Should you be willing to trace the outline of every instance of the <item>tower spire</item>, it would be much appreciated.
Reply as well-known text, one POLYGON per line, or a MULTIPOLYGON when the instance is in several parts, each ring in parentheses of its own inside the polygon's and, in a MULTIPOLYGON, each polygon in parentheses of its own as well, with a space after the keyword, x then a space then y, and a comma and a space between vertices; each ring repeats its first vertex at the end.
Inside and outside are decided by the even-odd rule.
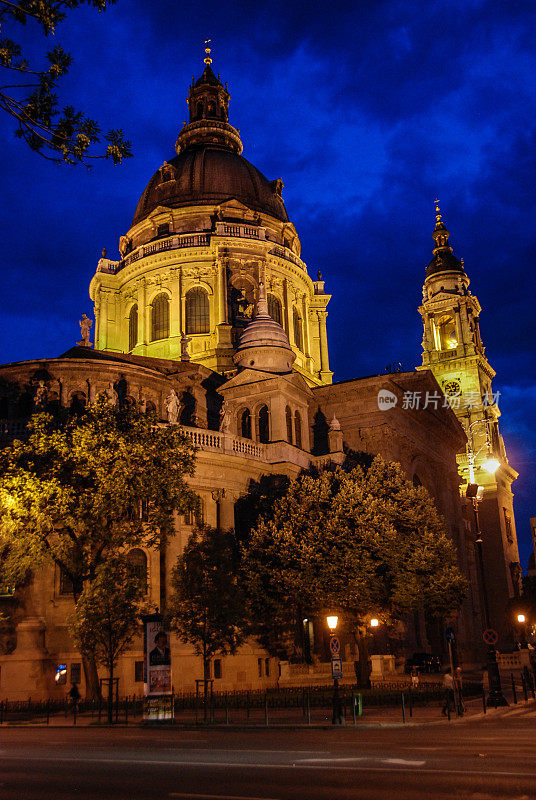
POLYGON ((433 257, 427 268, 426 273, 427 278, 434 273, 445 272, 456 272, 464 274, 464 268, 462 263, 453 254, 453 249, 450 245, 449 240, 450 234, 443 220, 439 204, 439 199, 435 199, 436 222, 432 236, 434 240, 435 246, 433 250, 433 257))
POLYGON ((212 58, 210 57, 211 49, 210 44, 212 39, 208 39, 204 41, 205 47, 205 53, 206 55, 204 61, 205 65, 209 66, 212 62, 212 58))

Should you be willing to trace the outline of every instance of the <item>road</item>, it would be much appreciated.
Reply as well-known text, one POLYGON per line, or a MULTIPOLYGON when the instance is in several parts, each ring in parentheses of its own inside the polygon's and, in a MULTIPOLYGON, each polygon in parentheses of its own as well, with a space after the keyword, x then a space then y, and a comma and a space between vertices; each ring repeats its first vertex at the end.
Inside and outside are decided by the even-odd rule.
POLYGON ((200 800, 396 800, 470 798, 474 800, 534 800, 536 796, 536 712, 533 707, 505 713, 490 713, 484 719, 459 723, 403 727, 281 730, 178 729, 38 728, 4 727, 0 729, 0 800, 146 800, 170 798, 200 800))

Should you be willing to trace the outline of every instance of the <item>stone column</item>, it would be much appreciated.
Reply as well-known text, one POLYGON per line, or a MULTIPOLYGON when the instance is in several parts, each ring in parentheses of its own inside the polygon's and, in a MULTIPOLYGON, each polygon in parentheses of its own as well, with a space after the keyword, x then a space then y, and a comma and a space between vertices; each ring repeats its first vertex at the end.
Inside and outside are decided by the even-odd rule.
POLYGON ((176 337, 180 339, 181 335, 181 302, 179 280, 178 276, 174 275, 169 284, 169 288, 171 292, 170 311, 170 338, 176 337))
POLYGON ((327 311, 318 311, 318 317, 320 348, 321 372, 321 376, 325 373, 329 373, 329 359, 327 337, 327 329, 326 325, 327 311))
POLYGON ((143 279, 138 286, 138 345, 145 347, 147 343, 147 331, 146 318, 147 314, 146 301, 146 287, 145 282, 143 279))

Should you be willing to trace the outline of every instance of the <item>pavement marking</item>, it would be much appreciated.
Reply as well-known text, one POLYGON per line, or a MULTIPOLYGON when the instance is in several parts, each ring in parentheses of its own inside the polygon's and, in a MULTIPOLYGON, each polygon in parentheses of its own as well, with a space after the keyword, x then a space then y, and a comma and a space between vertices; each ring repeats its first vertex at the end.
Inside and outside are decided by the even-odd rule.
MULTIPOLYGON (((23 761, 67 763, 66 762, 82 763, 117 764, 127 764, 136 766, 199 767, 211 767, 272 770, 321 769, 329 768, 320 764, 314 764, 298 766, 296 762, 290 764, 234 762, 190 761, 151 760, 104 758, 57 757, 57 758, 15 755, 3 755, 4 759, 23 761)), ((472 770, 454 770, 448 766, 443 768, 427 768, 420 770, 421 774, 476 775, 490 777, 515 777, 519 779, 533 779, 533 773, 528 773, 510 771, 472 770)), ((332 770, 366 771, 386 773, 386 766, 375 766, 363 764, 359 766, 337 766, 331 767, 332 770)), ((408 766, 401 766, 395 771, 400 772, 415 772, 416 768, 408 766)), ((220 796, 222 800, 226 800, 225 796, 220 796)), ((241 800, 251 800, 246 797, 241 800)))
POLYGON ((408 760, 397 758, 388 758, 386 759, 379 759, 380 763, 385 763, 398 765, 409 766, 422 766, 426 764, 425 760, 418 761, 412 760, 408 760))

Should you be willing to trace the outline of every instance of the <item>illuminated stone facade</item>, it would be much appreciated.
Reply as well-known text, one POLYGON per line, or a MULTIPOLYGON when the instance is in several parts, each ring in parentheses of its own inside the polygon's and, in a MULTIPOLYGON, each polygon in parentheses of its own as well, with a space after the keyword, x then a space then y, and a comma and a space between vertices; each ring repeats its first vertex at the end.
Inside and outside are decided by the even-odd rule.
MULTIPOLYGON (((467 443, 457 457, 462 481, 461 489, 464 499, 468 484, 477 484, 483 488, 483 498, 478 503, 480 526, 483 536, 483 554, 491 625, 500 632, 503 642, 509 638, 511 632, 506 614, 508 599, 519 593, 521 572, 514 519, 512 484, 519 474, 509 465, 503 439, 499 431, 499 406, 491 384, 495 374, 486 357, 480 331, 480 304, 469 288, 470 282, 463 263, 456 258, 449 243, 449 234, 437 206, 433 257, 427 268, 423 291, 423 303, 419 310, 422 316, 424 332, 423 340, 422 369, 433 373, 467 435, 467 443), (493 474, 485 466, 491 457, 498 460, 499 466, 493 474)), ((472 501, 465 501, 468 524, 474 527, 472 501)))
MULTIPOLYGON (((313 282, 300 258, 300 243, 281 199, 282 181, 269 181, 241 156, 240 134, 228 122, 229 93, 208 65, 200 79, 189 88, 189 121, 178 135, 177 156, 164 164, 151 179, 138 204, 130 230, 120 239, 120 260, 102 257, 89 291, 95 307, 95 349, 78 345, 60 357, 0 366, 0 432, 5 443, 24 434, 27 419, 35 408, 81 407, 114 388, 118 401, 153 411, 163 423, 169 422, 165 402, 172 389, 180 400, 179 422, 198 448, 196 470, 190 484, 199 493, 206 523, 224 528, 233 526, 236 501, 263 475, 297 476, 303 468, 343 462, 349 450, 364 451, 400 462, 410 479, 428 489, 444 519, 472 589, 455 623, 459 657, 467 664, 478 659, 481 612, 471 533, 464 521, 456 459, 466 440, 463 429, 451 408, 405 409, 406 392, 433 393, 441 391, 433 373, 440 360, 431 344, 426 350, 426 370, 331 383, 326 330, 328 299, 320 274, 313 282), (390 392, 397 402, 386 411, 378 407, 379 392, 390 392)), ((77 674, 81 659, 68 635, 67 622, 73 599, 56 567, 40 568, 28 584, 0 601, 8 621, 0 631, 0 694, 14 699, 64 696, 66 688, 53 682, 57 664, 66 664, 68 678, 77 674)), ((263 688, 279 683, 316 680, 312 675, 292 676, 291 664, 278 664, 252 640, 238 654, 212 666, 216 690, 263 688)), ((163 552, 137 547, 136 562, 147 569, 147 600, 162 609, 169 594, 171 570, 194 527, 194 519, 176 516, 176 533, 163 552)), ((399 649, 399 663, 414 650, 433 650, 446 657, 444 632, 422 612, 405 621, 406 639, 399 649)), ((175 689, 191 691, 202 672, 200 660, 173 635, 171 642, 175 689)), ((117 666, 121 694, 142 693, 142 641, 138 638, 117 666)), ((325 658, 323 632, 309 621, 305 634, 317 659, 325 658)), ((354 641, 343 641, 343 657, 351 664, 357 656, 354 641)), ((353 666, 345 667, 345 682, 354 681, 353 666)), ((456 304, 468 295, 456 290, 456 304)), ((463 367, 448 373, 454 381, 463 367)), ((458 270, 458 287, 466 281, 458 270)))

